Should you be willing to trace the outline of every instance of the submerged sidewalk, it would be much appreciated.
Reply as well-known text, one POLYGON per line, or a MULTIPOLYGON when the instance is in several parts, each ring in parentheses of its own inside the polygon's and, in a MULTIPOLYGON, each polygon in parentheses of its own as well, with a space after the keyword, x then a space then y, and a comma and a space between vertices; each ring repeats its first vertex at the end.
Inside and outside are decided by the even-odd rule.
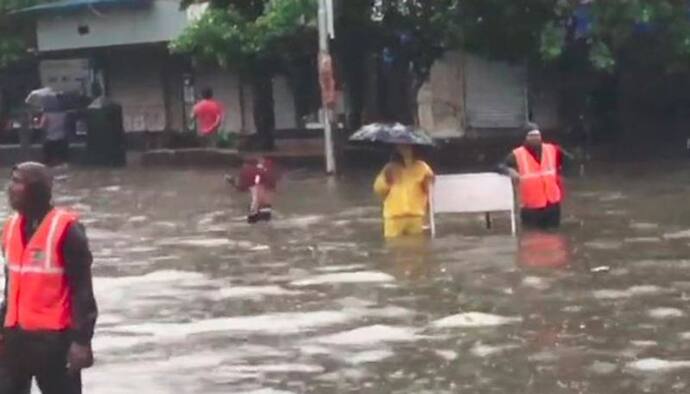
POLYGON ((268 152, 241 152, 234 149, 192 148, 184 149, 166 149, 154 150, 141 153, 140 163, 144 166, 151 167, 155 166, 192 167, 235 167, 241 165, 245 157, 259 154, 277 161, 285 165, 316 166, 323 166, 323 151, 312 149, 294 149, 286 150, 282 149, 268 152))

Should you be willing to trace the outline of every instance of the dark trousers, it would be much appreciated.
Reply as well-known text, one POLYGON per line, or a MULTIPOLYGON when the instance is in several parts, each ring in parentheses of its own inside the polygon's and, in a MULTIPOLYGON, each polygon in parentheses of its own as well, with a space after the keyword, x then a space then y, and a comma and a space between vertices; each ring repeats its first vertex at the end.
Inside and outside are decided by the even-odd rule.
POLYGON ((521 219, 523 226, 530 228, 543 229, 550 229, 559 227, 561 220, 561 209, 560 204, 553 204, 541 209, 529 209, 523 208, 521 211, 521 219))
POLYGON ((58 140, 47 140, 44 142, 43 149, 44 163, 49 166, 55 166, 64 163, 68 160, 69 152, 69 143, 67 139, 62 139, 58 140))
POLYGON ((272 210, 271 206, 264 206, 259 208, 258 212, 250 212, 247 217, 247 221, 249 224, 253 224, 257 223, 261 221, 265 221, 267 222, 271 221, 272 215, 272 210))
POLYGON ((81 374, 70 374, 66 367, 68 350, 71 342, 67 333, 32 333, 19 330, 6 330, 4 335, 5 341, 5 363, 7 367, 8 381, 8 389, 3 388, 2 394, 25 394, 30 392, 32 379, 35 378, 38 386, 43 394, 82 394, 81 374))

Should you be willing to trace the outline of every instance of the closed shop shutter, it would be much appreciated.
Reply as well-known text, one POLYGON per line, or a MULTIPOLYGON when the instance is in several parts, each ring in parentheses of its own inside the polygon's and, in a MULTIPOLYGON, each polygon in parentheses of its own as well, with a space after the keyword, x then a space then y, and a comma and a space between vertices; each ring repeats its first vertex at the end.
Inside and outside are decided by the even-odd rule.
POLYGON ((123 126, 126 132, 157 132, 165 130, 167 126, 166 112, 164 96, 163 78, 161 75, 163 56, 145 56, 139 51, 128 53, 124 51, 120 53, 113 53, 109 59, 109 96, 123 107, 123 126))
POLYGON ((527 110, 527 74, 525 66, 513 65, 507 63, 491 61, 472 55, 467 55, 465 64, 466 92, 466 113, 468 125, 473 128, 515 128, 523 126, 528 117, 527 110))

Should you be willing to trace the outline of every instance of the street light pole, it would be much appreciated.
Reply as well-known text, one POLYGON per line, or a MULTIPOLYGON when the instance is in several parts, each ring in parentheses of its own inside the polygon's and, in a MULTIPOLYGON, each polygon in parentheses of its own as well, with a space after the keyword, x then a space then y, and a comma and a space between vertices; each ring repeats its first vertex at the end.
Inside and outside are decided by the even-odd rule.
MULTIPOLYGON (((324 128, 325 151, 326 165, 326 170, 327 174, 331 175, 336 173, 336 167, 333 144, 332 125, 329 108, 329 103, 323 88, 321 93, 322 99, 323 122, 324 128)), ((318 62, 321 73, 322 61, 330 56, 329 49, 329 30, 328 23, 329 14, 333 10, 329 10, 327 0, 318 0, 319 9, 318 10, 319 49, 319 57, 318 62)))

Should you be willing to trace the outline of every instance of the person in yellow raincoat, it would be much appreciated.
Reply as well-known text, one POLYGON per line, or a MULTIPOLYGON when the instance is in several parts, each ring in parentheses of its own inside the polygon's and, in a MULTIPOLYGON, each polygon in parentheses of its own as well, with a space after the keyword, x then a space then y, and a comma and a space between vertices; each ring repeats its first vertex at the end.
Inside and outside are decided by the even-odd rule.
POLYGON ((374 191, 383 201, 384 233, 385 238, 393 238, 406 235, 418 235, 423 233, 425 221, 428 211, 430 186, 434 178, 434 173, 427 163, 416 158, 414 148, 409 145, 396 145, 392 160, 383 169, 376 179, 374 185, 374 191))

